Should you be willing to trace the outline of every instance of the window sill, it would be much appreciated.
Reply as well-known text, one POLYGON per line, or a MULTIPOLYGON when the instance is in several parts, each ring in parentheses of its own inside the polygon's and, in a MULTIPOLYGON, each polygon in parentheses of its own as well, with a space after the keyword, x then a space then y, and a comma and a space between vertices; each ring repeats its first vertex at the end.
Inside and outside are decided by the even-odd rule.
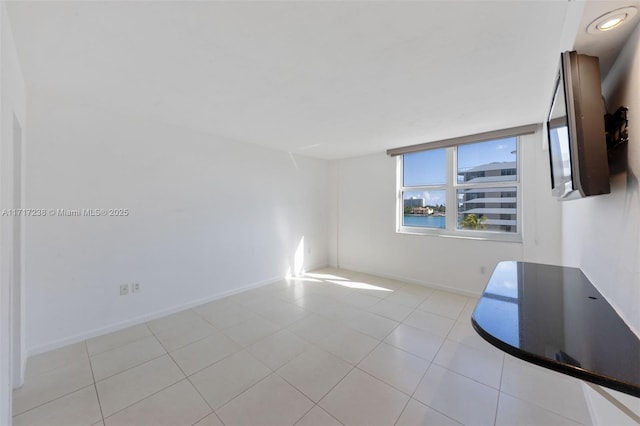
POLYGON ((426 229, 407 227, 402 227, 395 232, 399 234, 427 236, 446 238, 481 241, 503 242, 514 243, 522 243, 522 235, 519 233, 515 233, 511 234, 495 232, 484 232, 462 231, 451 231, 443 229, 426 229))

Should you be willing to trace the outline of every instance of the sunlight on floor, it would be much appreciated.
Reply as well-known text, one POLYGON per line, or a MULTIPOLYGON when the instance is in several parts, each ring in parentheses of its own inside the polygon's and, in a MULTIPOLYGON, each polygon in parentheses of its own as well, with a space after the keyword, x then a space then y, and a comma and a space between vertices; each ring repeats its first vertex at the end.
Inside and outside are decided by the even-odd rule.
POLYGON ((327 280, 327 282, 347 287, 356 289, 371 290, 385 291, 389 292, 393 290, 366 283, 360 282, 347 281, 343 281, 327 280))
POLYGON ((305 276, 321 279, 325 279, 330 280, 328 279, 339 280, 347 280, 347 278, 329 274, 317 273, 306 273, 305 276))

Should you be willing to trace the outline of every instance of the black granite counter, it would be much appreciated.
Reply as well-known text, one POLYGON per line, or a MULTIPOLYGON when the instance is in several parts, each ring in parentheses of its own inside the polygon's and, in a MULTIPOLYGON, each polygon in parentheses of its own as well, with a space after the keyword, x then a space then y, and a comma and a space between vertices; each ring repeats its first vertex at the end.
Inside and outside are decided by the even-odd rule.
POLYGON ((514 356, 541 366, 629 394, 640 397, 640 339, 631 330, 579 269, 531 263, 508 261, 497 265, 472 316, 472 325, 481 336, 493 345, 514 356))

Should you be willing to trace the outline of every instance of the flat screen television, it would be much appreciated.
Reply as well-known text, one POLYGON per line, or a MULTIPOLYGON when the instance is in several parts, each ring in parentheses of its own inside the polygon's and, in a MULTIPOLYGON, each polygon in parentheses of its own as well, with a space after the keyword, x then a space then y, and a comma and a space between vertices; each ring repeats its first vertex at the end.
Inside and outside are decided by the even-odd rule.
POLYGON ((598 58, 572 52, 562 52, 558 74, 556 79, 553 99, 547 121, 551 176, 552 194, 562 200, 566 200, 609 193, 610 190, 603 103, 598 58))

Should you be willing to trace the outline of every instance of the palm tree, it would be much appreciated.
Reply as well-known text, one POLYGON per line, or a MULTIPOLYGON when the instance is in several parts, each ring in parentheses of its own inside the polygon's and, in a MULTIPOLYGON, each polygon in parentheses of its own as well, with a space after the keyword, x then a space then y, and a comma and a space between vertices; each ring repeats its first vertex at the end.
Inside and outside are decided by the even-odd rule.
POLYGON ((487 220, 485 216, 481 216, 480 218, 475 214, 467 214, 461 222, 461 226, 466 229, 481 230, 486 229, 486 220, 487 220))

